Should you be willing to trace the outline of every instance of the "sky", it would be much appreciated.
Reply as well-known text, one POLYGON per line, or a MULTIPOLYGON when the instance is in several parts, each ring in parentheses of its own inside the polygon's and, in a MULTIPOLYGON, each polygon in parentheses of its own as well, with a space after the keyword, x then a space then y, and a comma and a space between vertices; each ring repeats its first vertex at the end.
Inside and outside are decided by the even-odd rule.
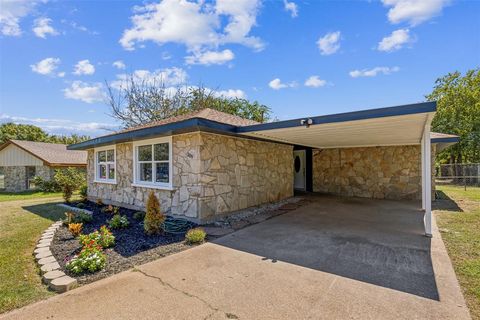
POLYGON ((116 130, 120 124, 111 117, 105 98, 105 82, 119 86, 128 74, 145 81, 161 77, 167 86, 198 85, 217 90, 221 95, 255 100, 271 108, 273 116, 279 120, 393 106, 425 101, 425 95, 432 91, 436 79, 450 72, 480 68, 480 1, 430 0, 387 0, 377 1, 225 0, 203 1, 172 0, 152 1, 108 1, 0 0, 0 123, 12 122, 36 125, 53 134, 85 134, 94 137, 116 130))

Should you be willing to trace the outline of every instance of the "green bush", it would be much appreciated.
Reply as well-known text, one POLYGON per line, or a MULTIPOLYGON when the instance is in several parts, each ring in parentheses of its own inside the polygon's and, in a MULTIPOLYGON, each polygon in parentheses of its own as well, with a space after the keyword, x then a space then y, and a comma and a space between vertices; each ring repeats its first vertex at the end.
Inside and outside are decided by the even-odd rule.
POLYGON ((66 218, 62 220, 64 225, 68 226, 68 224, 73 223, 88 223, 92 221, 93 219, 92 215, 86 213, 80 212, 65 212, 65 214, 66 218))
POLYGON ((60 185, 54 180, 46 180, 39 176, 35 176, 33 180, 34 183, 36 187, 37 188, 42 191, 47 193, 54 192, 60 192, 62 189, 60 185))
POLYGON ((124 215, 122 216, 118 214, 116 215, 114 215, 112 219, 108 221, 108 223, 111 229, 116 229, 125 228, 129 226, 129 222, 127 217, 124 215))
POLYGON ((141 211, 137 211, 139 212, 135 212, 133 216, 134 219, 137 220, 144 220, 145 216, 145 212, 141 211))
POLYGON ((163 232, 162 225, 165 220, 165 216, 163 214, 160 210, 160 205, 158 200, 154 193, 150 192, 147 202, 146 210, 146 214, 144 220, 144 229, 147 234, 158 234, 163 232))
POLYGON ((82 202, 86 202, 87 201, 88 193, 88 189, 87 184, 84 184, 80 186, 79 190, 79 194, 82 202))
POLYGON ((192 244, 196 244, 204 242, 206 236, 206 232, 202 229, 200 228, 193 228, 195 229, 190 229, 186 234, 185 238, 187 243, 192 244))
POLYGON ((84 209, 85 208, 85 204, 81 202, 77 204, 76 207, 80 209, 84 209))
POLYGON ((55 173, 54 179, 57 184, 61 186, 65 202, 69 203, 71 199, 73 192, 86 182, 85 171, 71 167, 64 169, 57 169, 55 173))
POLYGON ((96 230, 93 232, 89 234, 85 235, 80 235, 79 239, 82 246, 86 246, 92 243, 92 242, 96 243, 102 247, 102 248, 106 248, 114 246, 115 242, 115 237, 111 232, 106 226, 101 226, 100 230, 96 230))
POLYGON ((67 262, 66 267, 67 269, 76 274, 80 274, 85 272, 89 272, 93 273, 104 268, 106 263, 106 255, 102 251, 101 246, 94 242, 90 242, 85 246, 82 249, 80 253, 67 262))

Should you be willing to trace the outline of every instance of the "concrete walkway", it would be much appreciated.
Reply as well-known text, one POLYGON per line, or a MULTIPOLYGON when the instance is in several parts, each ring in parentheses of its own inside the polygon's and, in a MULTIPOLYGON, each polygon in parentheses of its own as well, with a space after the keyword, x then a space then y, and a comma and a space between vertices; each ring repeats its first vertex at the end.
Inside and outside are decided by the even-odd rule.
POLYGON ((215 241, 141 266, 132 271, 128 271, 4 315, 0 319, 267 319, 470 319, 469 314, 444 245, 435 223, 433 239, 429 240, 421 235, 421 215, 412 202, 379 201, 328 197, 317 199, 310 204, 289 213, 239 231, 215 241), (425 256, 427 251, 432 259, 425 256))

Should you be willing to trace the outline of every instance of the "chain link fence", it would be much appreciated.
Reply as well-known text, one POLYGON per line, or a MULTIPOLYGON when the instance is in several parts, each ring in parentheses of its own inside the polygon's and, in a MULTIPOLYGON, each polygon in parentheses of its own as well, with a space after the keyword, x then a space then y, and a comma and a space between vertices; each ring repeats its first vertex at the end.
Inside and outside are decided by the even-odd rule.
POLYGON ((469 186, 473 186, 480 187, 480 163, 472 163, 470 164, 446 164, 440 165, 435 167, 435 180, 436 184, 441 185, 454 185, 463 186, 466 188, 469 186))

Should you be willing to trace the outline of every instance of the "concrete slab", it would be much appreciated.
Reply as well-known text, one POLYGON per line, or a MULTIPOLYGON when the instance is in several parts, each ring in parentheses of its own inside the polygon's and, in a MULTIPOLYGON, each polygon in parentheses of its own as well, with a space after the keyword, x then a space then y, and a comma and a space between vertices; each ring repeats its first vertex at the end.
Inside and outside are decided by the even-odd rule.
POLYGON ((52 256, 52 254, 50 250, 47 250, 36 254, 35 257, 37 260, 48 257, 52 256))
POLYGON ((50 271, 56 270, 60 268, 60 264, 59 266, 58 262, 53 262, 41 266, 40 269, 42 273, 46 273, 50 271))
POLYGON ((56 261, 55 257, 51 256, 47 257, 45 257, 38 260, 37 263, 41 266, 52 263, 56 262, 56 261))
POLYGON ((50 250, 49 246, 44 246, 46 247, 37 247, 34 251, 35 255, 36 254, 44 252, 50 251, 50 250))
POLYGON ((204 319, 386 319, 469 319, 469 315, 446 251, 435 224, 433 239, 423 237, 422 215, 416 202, 367 201, 326 197, 313 201, 306 206, 233 233, 219 239, 138 267, 133 271, 128 271, 1 316, 0 319, 40 319, 44 318, 67 319, 91 318, 110 319, 204 319))

